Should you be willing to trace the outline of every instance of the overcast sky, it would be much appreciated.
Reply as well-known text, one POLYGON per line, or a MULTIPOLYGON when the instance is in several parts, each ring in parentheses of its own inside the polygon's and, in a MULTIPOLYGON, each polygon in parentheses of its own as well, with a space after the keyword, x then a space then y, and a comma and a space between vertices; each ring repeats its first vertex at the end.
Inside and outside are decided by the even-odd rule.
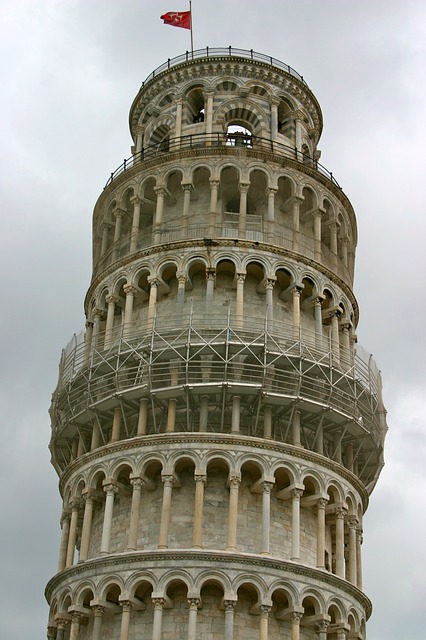
MULTIPOLYGON (((0 476, 2 503, 0 522, 0 637, 9 640, 45 639, 48 609, 43 587, 56 570, 60 536, 60 498, 47 447, 51 431, 47 409, 56 383, 60 353, 73 334, 84 327, 83 301, 91 274, 91 213, 109 173, 131 154, 127 112, 142 80, 158 65, 190 48, 189 31, 163 25, 158 16, 167 11, 188 9, 184 0, 0 0, 1 251, 2 284, 0 401, 1 421, 0 476)), ((371 499, 364 525, 364 590, 373 602, 373 615, 367 626, 369 640, 417 640, 425 636, 426 564, 426 414, 425 335, 426 299, 425 282, 426 68, 426 4, 425 0, 193 0, 195 48, 232 45, 265 53, 288 63, 304 76, 322 106, 324 121, 321 163, 331 170, 356 209, 359 233, 354 290, 360 304, 359 342, 373 354, 382 372, 389 430, 386 442, 386 465, 371 499)))

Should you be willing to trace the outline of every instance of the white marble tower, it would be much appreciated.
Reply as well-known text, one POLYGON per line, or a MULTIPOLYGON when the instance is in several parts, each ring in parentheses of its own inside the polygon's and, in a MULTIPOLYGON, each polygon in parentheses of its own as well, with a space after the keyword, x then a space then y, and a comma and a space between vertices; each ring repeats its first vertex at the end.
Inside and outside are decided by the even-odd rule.
POLYGON ((359 308, 352 290, 357 232, 354 210, 333 175, 319 163, 322 114, 317 100, 301 76, 282 62, 252 51, 227 48, 202 50, 169 60, 147 77, 129 110, 133 155, 111 175, 95 206, 93 218, 93 276, 85 299, 86 327, 62 352, 58 385, 52 399, 52 462, 59 476, 63 509, 58 571, 45 588, 50 606, 47 637, 59 640, 363 640, 372 605, 362 590, 362 519, 382 466, 386 425, 379 372, 370 356, 355 342, 359 308))

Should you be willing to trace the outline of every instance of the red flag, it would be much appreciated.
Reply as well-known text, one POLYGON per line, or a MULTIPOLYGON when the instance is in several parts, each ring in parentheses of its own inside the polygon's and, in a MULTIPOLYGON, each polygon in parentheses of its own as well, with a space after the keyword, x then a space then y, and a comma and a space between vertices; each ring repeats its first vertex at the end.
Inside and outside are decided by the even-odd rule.
POLYGON ((164 23, 172 26, 179 27, 187 29, 191 29, 191 11, 187 11, 183 12, 169 12, 159 17, 164 21, 164 23))

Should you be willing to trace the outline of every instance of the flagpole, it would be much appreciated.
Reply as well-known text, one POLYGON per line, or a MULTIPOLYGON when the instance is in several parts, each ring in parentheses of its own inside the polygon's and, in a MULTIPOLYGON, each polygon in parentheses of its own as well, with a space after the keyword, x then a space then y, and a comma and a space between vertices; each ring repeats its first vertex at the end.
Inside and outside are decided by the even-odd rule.
POLYGON ((192 0, 189 0, 190 14, 190 24, 191 42, 191 49, 192 59, 194 56, 193 57, 194 52, 193 38, 192 19, 192 0))

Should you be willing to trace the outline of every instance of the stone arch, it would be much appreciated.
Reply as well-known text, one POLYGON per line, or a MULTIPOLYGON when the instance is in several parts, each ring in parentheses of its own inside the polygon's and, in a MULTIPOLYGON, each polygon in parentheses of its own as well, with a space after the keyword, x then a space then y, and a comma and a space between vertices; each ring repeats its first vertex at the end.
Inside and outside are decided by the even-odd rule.
POLYGON ((330 617, 331 621, 331 624, 345 623, 347 619, 346 608, 342 602, 338 598, 334 597, 329 600, 327 604, 327 613, 330 617))
POLYGON ((329 479, 326 484, 326 491, 330 498, 330 504, 344 504, 344 496, 342 487, 333 479, 329 479))
POLYGON ((212 568, 203 570, 195 577, 194 584, 194 591, 200 593, 206 583, 211 583, 213 582, 221 586, 224 593, 224 595, 232 592, 232 588, 231 581, 227 573, 219 569, 214 569, 212 568))
POLYGON ((225 127, 234 124, 238 124, 248 129, 254 135, 260 135, 261 131, 268 129, 268 119, 265 113, 259 106, 249 99, 237 99, 227 101, 218 108, 215 115, 216 121, 221 120, 225 123, 225 127))
POLYGON ((160 151, 168 151, 169 147, 171 134, 174 130, 175 126, 175 119, 171 114, 166 114, 159 117, 153 122, 148 125, 145 134, 145 147, 159 146, 158 147, 160 151))
POLYGON ((224 76, 216 86, 215 89, 218 92, 233 92, 237 91, 240 86, 242 86, 243 82, 240 78, 229 77, 229 79, 224 76))
POLYGON ((121 478, 128 477, 135 472, 134 462, 130 456, 128 457, 122 457, 111 465, 110 472, 110 477, 114 482, 118 482, 121 478))
POLYGON ((76 587, 75 591, 74 598, 74 604, 78 606, 83 606, 88 608, 90 606, 90 602, 94 599, 96 589, 95 584, 92 580, 86 579, 76 587))
POLYGON ((258 616, 250 615, 260 604, 264 602, 267 591, 266 586, 259 581, 256 577, 251 574, 236 577, 234 588, 238 598, 234 610, 234 638, 250 637, 253 633, 253 637, 257 637, 259 626, 259 620, 258 616))
POLYGON ((204 117, 205 101, 204 96, 205 88, 203 83, 200 83, 198 80, 185 87, 184 91, 186 99, 184 114, 185 121, 188 124, 204 122, 204 117))
POLYGON ((319 615, 325 611, 325 600, 323 595, 317 590, 310 587, 305 587, 302 591, 300 596, 301 604, 304 609, 304 617, 315 616, 319 615))
POLYGON ((125 583, 123 591, 131 596, 134 596, 138 589, 139 585, 150 586, 153 591, 158 591, 158 578, 154 571, 146 570, 141 570, 134 573, 132 572, 125 583))
POLYGON ((87 479, 86 487, 92 489, 102 488, 102 481, 108 477, 108 471, 106 465, 103 463, 99 463, 91 469, 87 479))

